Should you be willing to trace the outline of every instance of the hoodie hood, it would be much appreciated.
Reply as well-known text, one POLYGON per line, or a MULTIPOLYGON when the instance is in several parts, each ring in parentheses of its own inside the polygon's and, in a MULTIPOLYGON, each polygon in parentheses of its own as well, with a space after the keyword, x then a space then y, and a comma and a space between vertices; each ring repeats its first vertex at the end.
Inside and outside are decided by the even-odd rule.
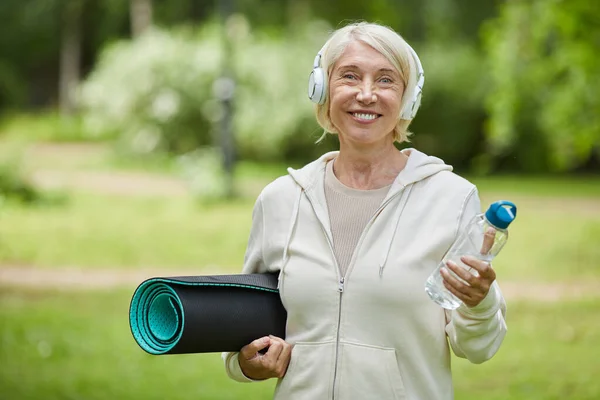
MULTIPOLYGON (((401 151, 409 157, 406 166, 400 172, 392 185, 389 195, 394 193, 396 189, 405 187, 413 183, 420 181, 441 171, 452 171, 452 166, 446 164, 439 158, 427 155, 413 148, 409 148, 401 151)), ((318 159, 297 170, 288 167, 288 172, 297 184, 304 190, 310 190, 321 181, 327 162, 335 158, 339 153, 339 151, 335 151, 326 153, 318 159)))

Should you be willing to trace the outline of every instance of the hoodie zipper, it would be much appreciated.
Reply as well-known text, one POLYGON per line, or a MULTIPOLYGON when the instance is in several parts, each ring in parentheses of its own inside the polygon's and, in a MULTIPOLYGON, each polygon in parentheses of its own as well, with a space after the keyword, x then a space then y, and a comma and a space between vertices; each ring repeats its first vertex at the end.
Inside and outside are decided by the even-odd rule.
POLYGON ((335 255, 334 246, 324 225, 315 209, 313 201, 308 193, 305 192, 313 210, 319 221, 323 232, 326 238, 332 253, 338 277, 338 286, 337 291, 339 292, 338 311, 338 320, 336 330, 336 345, 334 371, 331 400, 335 400, 335 391, 336 387, 339 353, 340 331, 342 311, 342 298, 344 290, 345 281, 354 263, 357 256, 357 251, 360 247, 364 239, 365 234, 371 226, 376 218, 389 203, 403 192, 405 187, 404 187, 392 195, 379 207, 368 222, 363 231, 355 249, 353 256, 344 276, 341 275, 341 271, 337 262, 335 255))

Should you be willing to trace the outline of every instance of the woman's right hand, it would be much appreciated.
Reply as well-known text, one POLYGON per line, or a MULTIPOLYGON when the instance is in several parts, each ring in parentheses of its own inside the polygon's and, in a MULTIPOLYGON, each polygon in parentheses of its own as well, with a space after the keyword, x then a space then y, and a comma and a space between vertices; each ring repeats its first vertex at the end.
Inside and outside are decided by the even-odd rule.
POLYGON ((287 370, 291 357, 292 345, 280 338, 275 336, 267 336, 262 338, 255 340, 241 349, 238 358, 241 369, 245 376, 254 380, 262 380, 270 378, 283 378, 287 370), (262 354, 261 350, 268 348, 267 352, 262 354))

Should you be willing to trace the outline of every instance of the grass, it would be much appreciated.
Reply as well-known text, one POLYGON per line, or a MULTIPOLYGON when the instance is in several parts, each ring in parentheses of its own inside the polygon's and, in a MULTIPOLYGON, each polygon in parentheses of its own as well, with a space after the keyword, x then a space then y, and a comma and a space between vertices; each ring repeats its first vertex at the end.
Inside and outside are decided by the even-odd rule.
MULTIPOLYGON (((85 268, 188 268, 192 270, 212 269, 216 268, 237 271, 241 266, 250 226, 254 199, 250 197, 234 201, 202 206, 187 198, 171 197, 114 196, 84 193, 73 193, 64 205, 30 207, 17 203, 6 203, 0 211, 0 263, 31 264, 41 267, 74 266, 85 268)), ((518 217, 510 229, 510 241, 494 263, 500 279, 547 281, 597 279, 597 261, 600 257, 600 202, 596 199, 539 197, 521 194, 527 186, 516 179, 512 184, 515 195, 507 191, 505 197, 515 200, 519 207, 518 217)), ((484 206, 497 199, 496 195, 482 191, 482 202, 484 206)))
POLYGON ((453 370, 456 387, 456 398, 463 400, 477 399, 496 400, 516 399, 539 400, 554 400, 565 399, 590 400, 600 398, 600 365, 597 361, 600 357, 600 326, 597 322, 597 317, 600 310, 600 301, 596 298, 578 302, 555 303, 545 304, 527 303, 509 304, 507 323, 509 328, 508 334, 499 353, 487 363, 480 365, 473 365, 464 360, 454 360, 453 370))
POLYGON ((126 399, 269 399, 273 382, 250 385, 237 384, 226 377, 219 354, 165 356, 157 357, 146 354, 137 345, 130 334, 127 317, 130 292, 72 293, 33 292, 0 290, 0 383, 0 393, 4 399, 126 399))
POLYGON ((252 200, 243 200, 206 206, 198 205, 188 198, 136 197, 121 197, 84 194, 75 194, 65 205, 30 207, 16 203, 7 203, 0 213, 0 262, 15 264, 31 264, 42 267, 65 266, 115 268, 171 267, 197 269, 225 269, 240 270, 251 222, 252 200))
MULTIPOLYGON (((79 292, 64 293, 47 291, 27 291, 3 288, 0 293, 0 394, 12 400, 40 398, 51 399, 219 399, 270 399, 274 385, 273 381, 257 384, 238 384, 226 378, 219 354, 160 356, 149 356, 138 348, 131 336, 127 322, 128 304, 131 293, 126 291, 85 293, 79 292)), ((485 399, 494 400, 526 399, 530 400, 577 399, 596 399, 600 397, 600 365, 596 362, 600 356, 600 327, 597 323, 600 301, 590 300, 581 302, 550 304, 522 303, 510 304, 508 317, 509 333, 501 350, 493 359, 482 365, 473 365, 464 360, 454 358, 453 367, 457 400, 485 399)))
MULTIPOLYGON (((0 287, 0 399, 47 399, 270 399, 274 382, 246 385, 230 381, 225 375, 219 355, 149 356, 139 349, 131 337, 127 321, 128 305, 133 289, 98 292, 61 292, 0 287)), ((217 271, 239 271, 250 227, 254 197, 268 181, 286 172, 282 165, 262 166, 243 162, 235 173, 248 196, 232 202, 200 205, 189 198, 162 196, 118 196, 79 191, 69 192, 67 202, 32 207, 7 200, 0 209, 0 264, 31 264, 42 268, 63 267, 131 269, 142 268, 189 269, 192 274, 217 271)), ((509 303, 509 334, 500 352, 490 362, 476 366, 454 358, 453 362, 457 400, 514 400, 600 399, 599 363, 600 353, 599 297, 583 301, 545 304, 509 303)), ((493 177, 472 179, 479 186, 483 207, 500 198, 516 201, 519 208, 518 218, 510 229, 510 241, 494 263, 500 280, 528 282, 600 281, 597 264, 600 254, 600 178, 493 177)), ((28 171, 43 169, 110 171, 134 170, 173 175, 170 162, 145 165, 145 161, 117 159, 111 153, 97 148, 86 152, 76 147, 67 158, 51 152, 30 154, 24 165, 28 171)))
POLYGON ((0 132, 5 139, 15 139, 27 138, 28 140, 62 142, 84 141, 88 142, 102 140, 106 140, 106 137, 98 138, 86 134, 83 125, 81 118, 76 116, 61 116, 57 111, 48 111, 39 113, 31 114, 18 112, 16 113, 6 113, 0 117, 0 132))

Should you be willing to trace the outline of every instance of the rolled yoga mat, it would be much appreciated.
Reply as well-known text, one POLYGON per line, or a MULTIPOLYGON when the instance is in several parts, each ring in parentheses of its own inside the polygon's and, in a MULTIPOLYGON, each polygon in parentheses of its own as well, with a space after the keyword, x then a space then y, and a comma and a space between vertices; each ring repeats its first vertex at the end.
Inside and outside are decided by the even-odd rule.
POLYGON ((269 334, 284 338, 287 314, 281 302, 277 286, 277 274, 240 274, 238 275, 226 275, 152 278, 141 283, 135 291, 131 300, 129 316, 130 325, 133 336, 140 347, 152 355, 238 351, 245 345, 256 339, 269 334))

